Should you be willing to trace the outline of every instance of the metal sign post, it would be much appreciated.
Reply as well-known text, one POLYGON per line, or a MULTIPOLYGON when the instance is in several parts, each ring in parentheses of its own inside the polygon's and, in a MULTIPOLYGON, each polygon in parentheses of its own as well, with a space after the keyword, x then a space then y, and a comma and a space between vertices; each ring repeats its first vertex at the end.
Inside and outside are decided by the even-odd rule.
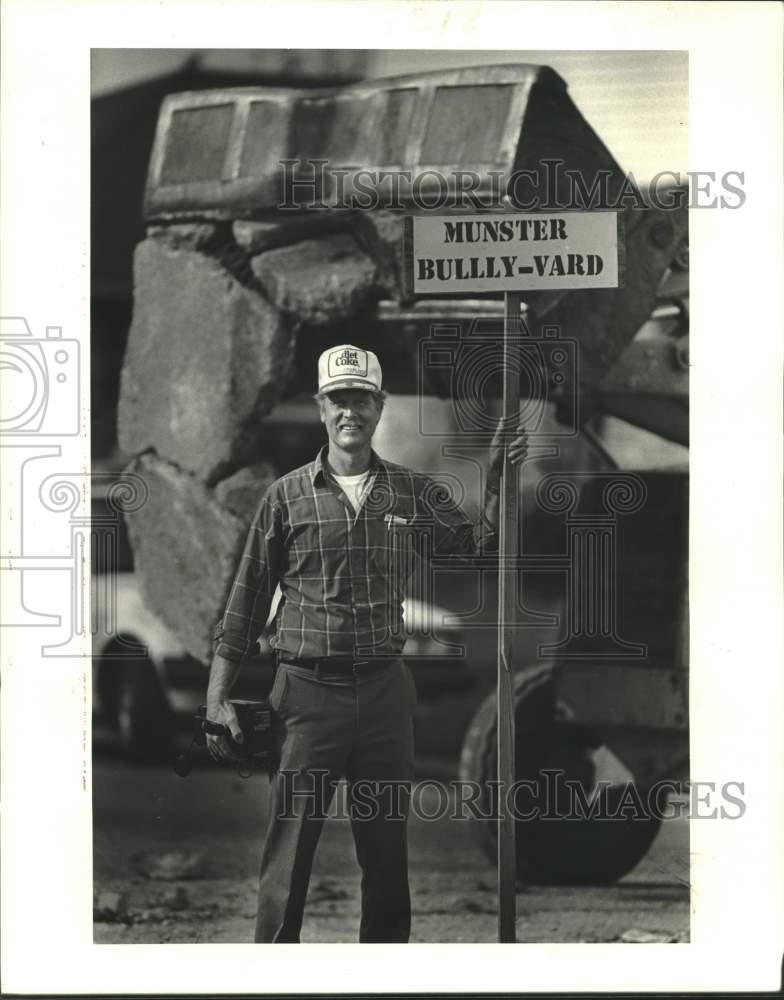
MULTIPOLYGON (((506 212, 440 216, 426 214, 406 217, 403 241, 403 274, 406 297, 503 292, 505 303, 503 346, 503 413, 506 440, 514 438, 520 410, 520 367, 516 355, 519 351, 522 296, 526 291, 556 291, 618 287, 623 271, 621 214, 613 211, 534 213, 506 212)), ((505 443, 500 504, 497 706, 498 810, 498 941, 514 943, 516 918, 515 876, 516 858, 514 813, 507 806, 507 795, 515 780, 515 735, 512 636, 517 617, 519 499, 517 474, 505 443)))
MULTIPOLYGON (((509 460, 508 447, 505 443, 500 499, 499 576, 497 665, 497 689, 498 711, 497 729, 498 797, 498 939, 502 944, 516 941, 516 876, 515 819, 506 802, 506 792, 514 783, 515 728, 513 686, 512 628, 517 604, 517 537, 519 518, 519 500, 516 470, 509 460)), ((516 427, 520 403, 519 369, 514 363, 514 346, 519 334, 521 293, 508 291, 505 295, 505 309, 503 351, 503 414, 507 439, 513 434, 516 427)))

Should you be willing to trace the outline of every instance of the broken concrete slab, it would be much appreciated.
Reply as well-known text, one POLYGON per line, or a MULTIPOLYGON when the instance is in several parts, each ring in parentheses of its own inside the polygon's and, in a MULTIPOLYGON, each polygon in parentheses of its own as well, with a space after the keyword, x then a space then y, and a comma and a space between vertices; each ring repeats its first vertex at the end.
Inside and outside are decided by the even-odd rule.
POLYGON ((277 308, 304 324, 319 326, 334 324, 349 318, 369 303, 374 293, 376 265, 360 248, 352 236, 340 234, 319 239, 306 240, 287 247, 262 253, 251 260, 251 267, 269 299, 277 308))
POLYGON ((209 483, 227 465, 241 463, 253 449, 255 421, 275 406, 290 376, 294 345, 293 327, 259 293, 242 285, 216 261, 191 250, 173 248, 163 240, 147 239, 137 247, 135 257, 135 296, 134 315, 122 372, 118 419, 120 449, 131 455, 152 449, 209 483))
POLYGON ((166 225, 152 225, 147 227, 147 237, 164 241, 174 248, 182 248, 196 250, 204 250, 215 244, 220 238, 221 227, 214 223, 201 222, 197 223, 173 223, 166 225))
POLYGON ((93 918, 97 921, 110 923, 123 921, 126 917, 128 912, 128 901, 125 893, 108 891, 104 891, 95 894, 93 905, 93 918))
POLYGON ((224 612, 226 600, 247 533, 248 522, 220 504, 212 492, 194 477, 152 454, 135 459, 129 469, 144 479, 148 492, 147 502, 137 510, 126 514, 129 537, 134 553, 135 572, 143 602, 175 634, 189 654, 208 665, 212 657, 212 637, 214 626, 224 612))
POLYGON ((259 504, 262 495, 268 486, 278 477, 278 473, 270 462, 259 462, 252 466, 242 468, 228 478, 217 483, 214 489, 215 497, 222 507, 249 523, 259 504))
POLYGON ((374 212, 364 212, 354 213, 353 230, 360 246, 375 262, 377 266, 376 282, 390 298, 400 301, 404 298, 403 287, 404 264, 403 259, 403 244, 404 216, 398 213, 383 210, 374 212))
POLYGON ((255 255, 271 249, 279 248, 308 239, 315 236, 334 233, 346 228, 348 221, 346 212, 338 214, 322 211, 300 216, 281 214, 273 220, 235 220, 232 225, 232 230, 235 241, 248 254, 255 255))

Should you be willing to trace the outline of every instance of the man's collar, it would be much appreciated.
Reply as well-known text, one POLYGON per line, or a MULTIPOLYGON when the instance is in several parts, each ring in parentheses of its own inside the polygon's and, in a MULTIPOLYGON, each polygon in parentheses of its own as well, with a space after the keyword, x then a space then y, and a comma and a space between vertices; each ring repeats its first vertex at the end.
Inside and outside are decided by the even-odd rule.
MULTIPOLYGON (((324 445, 321 449, 311 465, 310 476, 313 487, 319 485, 325 485, 329 476, 329 469, 327 461, 328 445, 324 445)), ((379 471, 384 473, 388 476, 389 471, 387 465, 373 449, 371 449, 370 458, 370 471, 373 472, 379 471)))

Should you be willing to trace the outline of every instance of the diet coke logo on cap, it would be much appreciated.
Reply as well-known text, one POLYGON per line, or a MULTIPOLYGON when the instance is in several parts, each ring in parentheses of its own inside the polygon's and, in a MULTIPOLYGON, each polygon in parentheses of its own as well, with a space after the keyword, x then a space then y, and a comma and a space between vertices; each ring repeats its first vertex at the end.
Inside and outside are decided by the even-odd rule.
POLYGON ((330 377, 338 377, 350 374, 363 377, 367 376, 368 362, 368 353, 361 350, 347 346, 330 352, 328 362, 328 372, 330 377))
POLYGON ((349 344, 345 344, 328 349, 321 354, 318 364, 318 388, 321 393, 333 390, 354 388, 372 391, 380 391, 382 382, 382 371, 377 357, 374 353, 349 344))

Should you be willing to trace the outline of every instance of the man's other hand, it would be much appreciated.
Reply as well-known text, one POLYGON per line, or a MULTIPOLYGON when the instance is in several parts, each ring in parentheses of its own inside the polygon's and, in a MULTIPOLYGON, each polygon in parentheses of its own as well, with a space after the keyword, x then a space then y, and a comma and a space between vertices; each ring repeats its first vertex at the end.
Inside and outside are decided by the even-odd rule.
POLYGON ((497 484, 502 474, 504 454, 504 446, 508 445, 510 461, 515 466, 519 465, 527 458, 528 448, 528 436, 524 425, 520 422, 514 429, 514 421, 519 418, 508 419, 502 418, 499 422, 490 446, 489 459, 488 480, 493 484, 497 484))
MULTIPOLYGON (((216 698, 208 695, 206 710, 206 717, 207 721, 221 725, 227 728, 235 742, 241 744, 244 738, 238 720, 235 708, 227 698, 216 698)), ((222 760, 233 762, 240 760, 231 750, 225 735, 214 735, 207 732, 206 739, 208 749, 212 757, 218 761, 222 760)))

